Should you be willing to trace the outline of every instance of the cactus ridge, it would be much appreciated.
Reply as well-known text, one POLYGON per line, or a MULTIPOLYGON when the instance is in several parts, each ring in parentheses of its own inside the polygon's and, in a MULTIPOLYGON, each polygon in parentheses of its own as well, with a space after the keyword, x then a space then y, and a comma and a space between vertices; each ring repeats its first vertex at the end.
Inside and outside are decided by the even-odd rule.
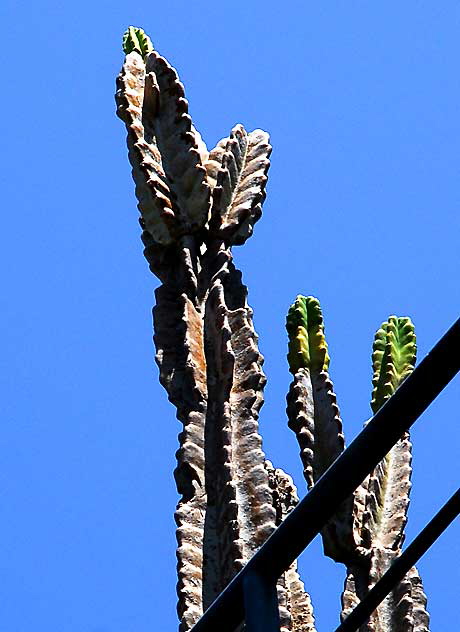
POLYGON ((294 374, 301 368, 308 368, 321 371, 327 371, 330 359, 324 333, 324 326, 322 313, 319 301, 315 297, 298 295, 295 302, 291 306, 288 312, 286 326, 289 338, 288 353, 289 370, 294 374))
POLYGON ((374 341, 372 358, 374 375, 372 381, 373 387, 371 406, 374 413, 382 406, 406 377, 413 371, 416 358, 416 339, 414 325, 408 317, 402 317, 390 316, 388 320, 384 322, 376 333, 374 341))
MULTIPOLYGON (((282 574, 277 583, 280 620, 280 632, 316 632, 312 605, 310 598, 298 573, 297 560, 282 574)), ((273 503, 276 513, 276 525, 278 526, 299 501, 295 485, 291 477, 282 470, 274 467, 270 461, 266 460, 265 466, 269 479, 269 483, 273 493, 273 503)))

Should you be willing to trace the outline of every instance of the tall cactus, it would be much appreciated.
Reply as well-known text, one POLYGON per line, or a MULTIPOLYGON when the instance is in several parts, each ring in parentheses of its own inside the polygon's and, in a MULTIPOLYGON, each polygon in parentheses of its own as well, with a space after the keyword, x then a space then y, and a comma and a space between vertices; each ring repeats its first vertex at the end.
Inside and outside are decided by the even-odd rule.
MULTIPOLYGON (((160 379, 184 426, 179 438, 175 476, 181 498, 176 511, 178 550, 178 609, 181 631, 189 630, 201 614, 274 529, 279 519, 281 488, 287 487, 281 473, 266 462, 258 427, 258 414, 263 402, 264 375, 246 289, 232 260, 232 246, 244 243, 261 215, 271 149, 267 134, 260 130, 248 133, 240 124, 209 153, 190 120, 184 89, 174 69, 154 49, 142 30, 131 27, 124 37, 125 62, 117 81, 117 113, 127 126, 129 158, 132 165, 146 257, 154 274, 163 282, 156 292, 154 319, 156 359, 160 369, 160 379)), ((311 611, 299 613, 299 604, 310 604, 293 567, 279 581, 280 609, 283 630, 311 631, 313 627, 311 611)))
MULTIPOLYGON (((126 124, 128 149, 140 215, 144 253, 151 271, 161 280, 153 312, 154 336, 159 377, 183 425, 179 438, 175 478, 180 498, 176 510, 179 631, 186 632, 297 503, 297 494, 292 478, 265 459, 258 423, 266 378, 244 283, 233 262, 232 247, 246 243, 261 216, 271 150, 268 135, 260 129, 249 133, 239 124, 209 152, 192 122, 183 86, 174 68, 155 50, 149 37, 138 27, 129 27, 123 38, 124 63, 117 81, 117 114, 126 124)), ((401 550, 410 488, 411 443, 406 435, 351 497, 337 511, 322 532, 325 553, 346 565, 347 573, 343 603, 344 614, 361 598, 401 550)), ((298 438, 307 487, 311 488, 345 447, 342 423, 328 369, 329 358, 319 300, 299 295, 288 313, 289 366, 294 378, 287 397, 289 425, 298 438)), ((375 413, 411 370, 415 361, 415 335, 410 320, 392 317, 377 332, 373 354, 374 372, 372 406, 375 413)), ((413 568, 363 629, 369 632, 426 631, 428 623, 423 590, 417 571, 413 568)), ((310 598, 293 564, 277 582, 282 632, 315 632, 310 598)))

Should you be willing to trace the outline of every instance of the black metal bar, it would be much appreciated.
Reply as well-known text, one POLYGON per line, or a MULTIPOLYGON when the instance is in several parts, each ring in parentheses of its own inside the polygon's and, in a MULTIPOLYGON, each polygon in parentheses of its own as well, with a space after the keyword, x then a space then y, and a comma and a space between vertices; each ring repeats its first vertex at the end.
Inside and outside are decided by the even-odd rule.
POLYGON ((353 610, 343 622, 336 628, 335 632, 355 632, 361 625, 365 623, 376 608, 430 547, 460 513, 460 490, 457 490, 449 500, 398 558, 394 562, 364 598, 353 610))
POLYGON ((232 632, 244 619, 243 597, 243 583, 247 574, 253 571, 264 574, 267 579, 275 581, 301 553, 333 515, 338 507, 358 486, 399 439, 411 426, 460 369, 460 318, 454 324, 378 412, 374 416, 351 444, 330 467, 310 491, 217 598, 194 626, 191 632, 212 632, 217 629, 221 632, 232 632))
POLYGON ((280 623, 276 583, 268 581, 265 577, 255 572, 251 572, 246 575, 243 581, 244 603, 245 615, 245 628, 246 632, 280 632, 280 623))

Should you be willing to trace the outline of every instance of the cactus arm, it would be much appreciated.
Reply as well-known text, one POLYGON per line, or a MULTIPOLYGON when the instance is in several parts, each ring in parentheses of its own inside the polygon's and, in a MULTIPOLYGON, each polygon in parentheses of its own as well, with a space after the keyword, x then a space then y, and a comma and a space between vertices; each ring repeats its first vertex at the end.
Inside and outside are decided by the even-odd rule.
MULTIPOLYGON (((349 565, 342 602, 344 616, 363 598, 373 584, 378 580, 401 551, 409 501, 411 469, 411 445, 408 432, 379 464, 355 493, 354 511, 355 529, 359 534, 361 558, 349 565)), ((391 316, 376 332, 373 348, 373 386, 371 407, 374 413, 384 404, 414 367, 416 355, 416 342, 414 328, 410 319, 391 316)), ((429 618, 426 609, 426 597, 417 571, 414 567, 375 611, 365 629, 369 632, 428 632, 429 618)))
MULTIPOLYGON (((385 548, 400 550, 403 539, 403 533, 406 522, 409 500, 411 469, 411 444, 407 433, 395 446, 369 477, 366 494, 365 509, 363 516, 362 531, 363 546, 368 549, 377 544, 385 548)), ((391 316, 376 333, 373 348, 373 388, 371 405, 374 413, 383 405, 414 367, 416 356, 416 348, 414 327, 408 318, 398 318, 391 316)))
POLYGON ((246 290, 241 284, 241 277, 223 251, 217 259, 223 267, 212 278, 212 286, 207 297, 205 321, 208 375, 214 375, 209 386, 209 400, 214 403, 208 410, 206 426, 207 458, 206 465, 208 473, 206 484, 209 516, 213 516, 204 545, 205 560, 217 561, 219 581, 213 583, 206 594, 205 606, 209 604, 275 528, 275 512, 272 501, 272 494, 264 467, 265 456, 262 450, 257 419, 263 400, 262 390, 265 383, 265 377, 262 370, 262 358, 257 347, 257 339, 252 324, 252 313, 246 303, 246 290), (230 283, 227 279, 229 275, 233 277, 230 283))
POLYGON ((261 130, 256 130, 248 134, 242 125, 237 125, 232 131, 230 137, 220 142, 212 155, 209 171, 214 184, 213 193, 212 219, 210 223, 210 232, 213 238, 223 238, 228 245, 241 245, 252 233, 254 224, 261 217, 268 171, 270 163, 269 158, 271 151, 268 135, 261 130))
POLYGON ((344 439, 342 431, 342 424, 335 396, 327 372, 329 361, 328 349, 324 334, 324 327, 321 309, 317 298, 299 296, 289 310, 286 323, 289 338, 288 347, 288 363, 294 378, 288 397, 288 415, 289 425, 298 436, 307 484, 310 488, 344 449, 344 439))
POLYGON ((206 419, 205 430, 205 462, 207 499, 206 514, 206 526, 203 545, 203 607, 207 608, 239 568, 238 561, 243 557, 242 544, 238 536, 239 532, 238 509, 235 488, 232 484, 232 421, 228 403, 229 394, 232 384, 234 358, 230 346, 231 333, 223 300, 221 283, 218 283, 210 294, 205 308, 206 354, 208 366, 209 394, 210 404, 206 419))
MULTIPOLYGON (((332 384, 327 371, 329 364, 328 349, 324 334, 324 325, 321 309, 317 298, 299 296, 289 310, 286 325, 289 339, 288 346, 288 361, 290 370, 294 375, 287 398, 288 425, 295 433, 301 450, 300 454, 308 487, 311 488, 314 484, 344 449, 345 445, 340 414, 332 384)), ((352 531, 351 508, 351 500, 344 504, 322 532, 325 553, 337 561, 342 561, 352 555, 356 547, 352 531)))
POLYGON ((174 473, 178 490, 181 495, 175 514, 177 529, 178 610, 182 631, 190 629, 203 612, 201 591, 202 569, 202 546, 204 530, 204 518, 206 509, 204 436, 207 402, 206 361, 204 353, 203 326, 200 313, 185 293, 181 294, 171 283, 162 285, 156 292, 157 303, 154 312, 156 358, 160 371, 160 381, 166 389, 170 400, 177 408, 177 417, 183 424, 183 429, 179 436, 179 448, 177 452, 177 466, 174 473))
POLYGON ((117 114, 125 123, 127 128, 128 157, 132 166, 132 173, 136 188, 136 196, 138 200, 138 206, 144 225, 157 243, 165 245, 173 243, 174 215, 169 189, 160 162, 158 148, 152 138, 150 143, 146 141, 142 119, 142 113, 144 98, 145 72, 145 65, 141 57, 136 52, 132 52, 127 55, 120 74, 117 79, 117 90, 116 94, 117 114))
POLYGON ((206 170, 202 163, 202 156, 207 159, 207 152, 200 136, 192 124, 184 91, 176 72, 165 59, 153 50, 145 55, 145 60, 134 48, 126 57, 122 70, 117 80, 117 114, 125 122, 128 133, 129 158, 133 168, 133 177, 144 227, 159 244, 169 245, 182 235, 194 232, 202 227, 207 222, 210 208, 210 189, 206 179, 206 170))
POLYGON ((186 234, 202 228, 208 219, 210 204, 210 190, 206 180, 206 171, 201 161, 202 140, 195 130, 188 112, 188 103, 185 98, 184 88, 174 68, 161 56, 153 50, 146 58, 146 67, 144 123, 147 140, 155 139, 161 158, 162 165, 169 188, 176 204, 175 212, 180 234, 186 234))

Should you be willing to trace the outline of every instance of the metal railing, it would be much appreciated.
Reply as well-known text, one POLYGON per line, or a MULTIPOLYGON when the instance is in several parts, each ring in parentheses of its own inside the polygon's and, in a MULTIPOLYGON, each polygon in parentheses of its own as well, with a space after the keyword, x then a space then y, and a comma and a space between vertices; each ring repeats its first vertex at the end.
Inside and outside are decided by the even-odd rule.
MULTIPOLYGON (((452 379, 460 369, 460 322, 459 318, 371 420, 345 451, 341 454, 307 494, 216 599, 193 627, 191 632, 233 632, 244 620, 247 632, 279 632, 280 628, 276 587, 277 580, 311 542, 346 498, 350 496, 452 379)), ((460 491, 457 491, 448 502, 413 542, 390 567, 374 587, 335 632, 352 632, 358 628, 419 558, 460 512, 460 491)))

